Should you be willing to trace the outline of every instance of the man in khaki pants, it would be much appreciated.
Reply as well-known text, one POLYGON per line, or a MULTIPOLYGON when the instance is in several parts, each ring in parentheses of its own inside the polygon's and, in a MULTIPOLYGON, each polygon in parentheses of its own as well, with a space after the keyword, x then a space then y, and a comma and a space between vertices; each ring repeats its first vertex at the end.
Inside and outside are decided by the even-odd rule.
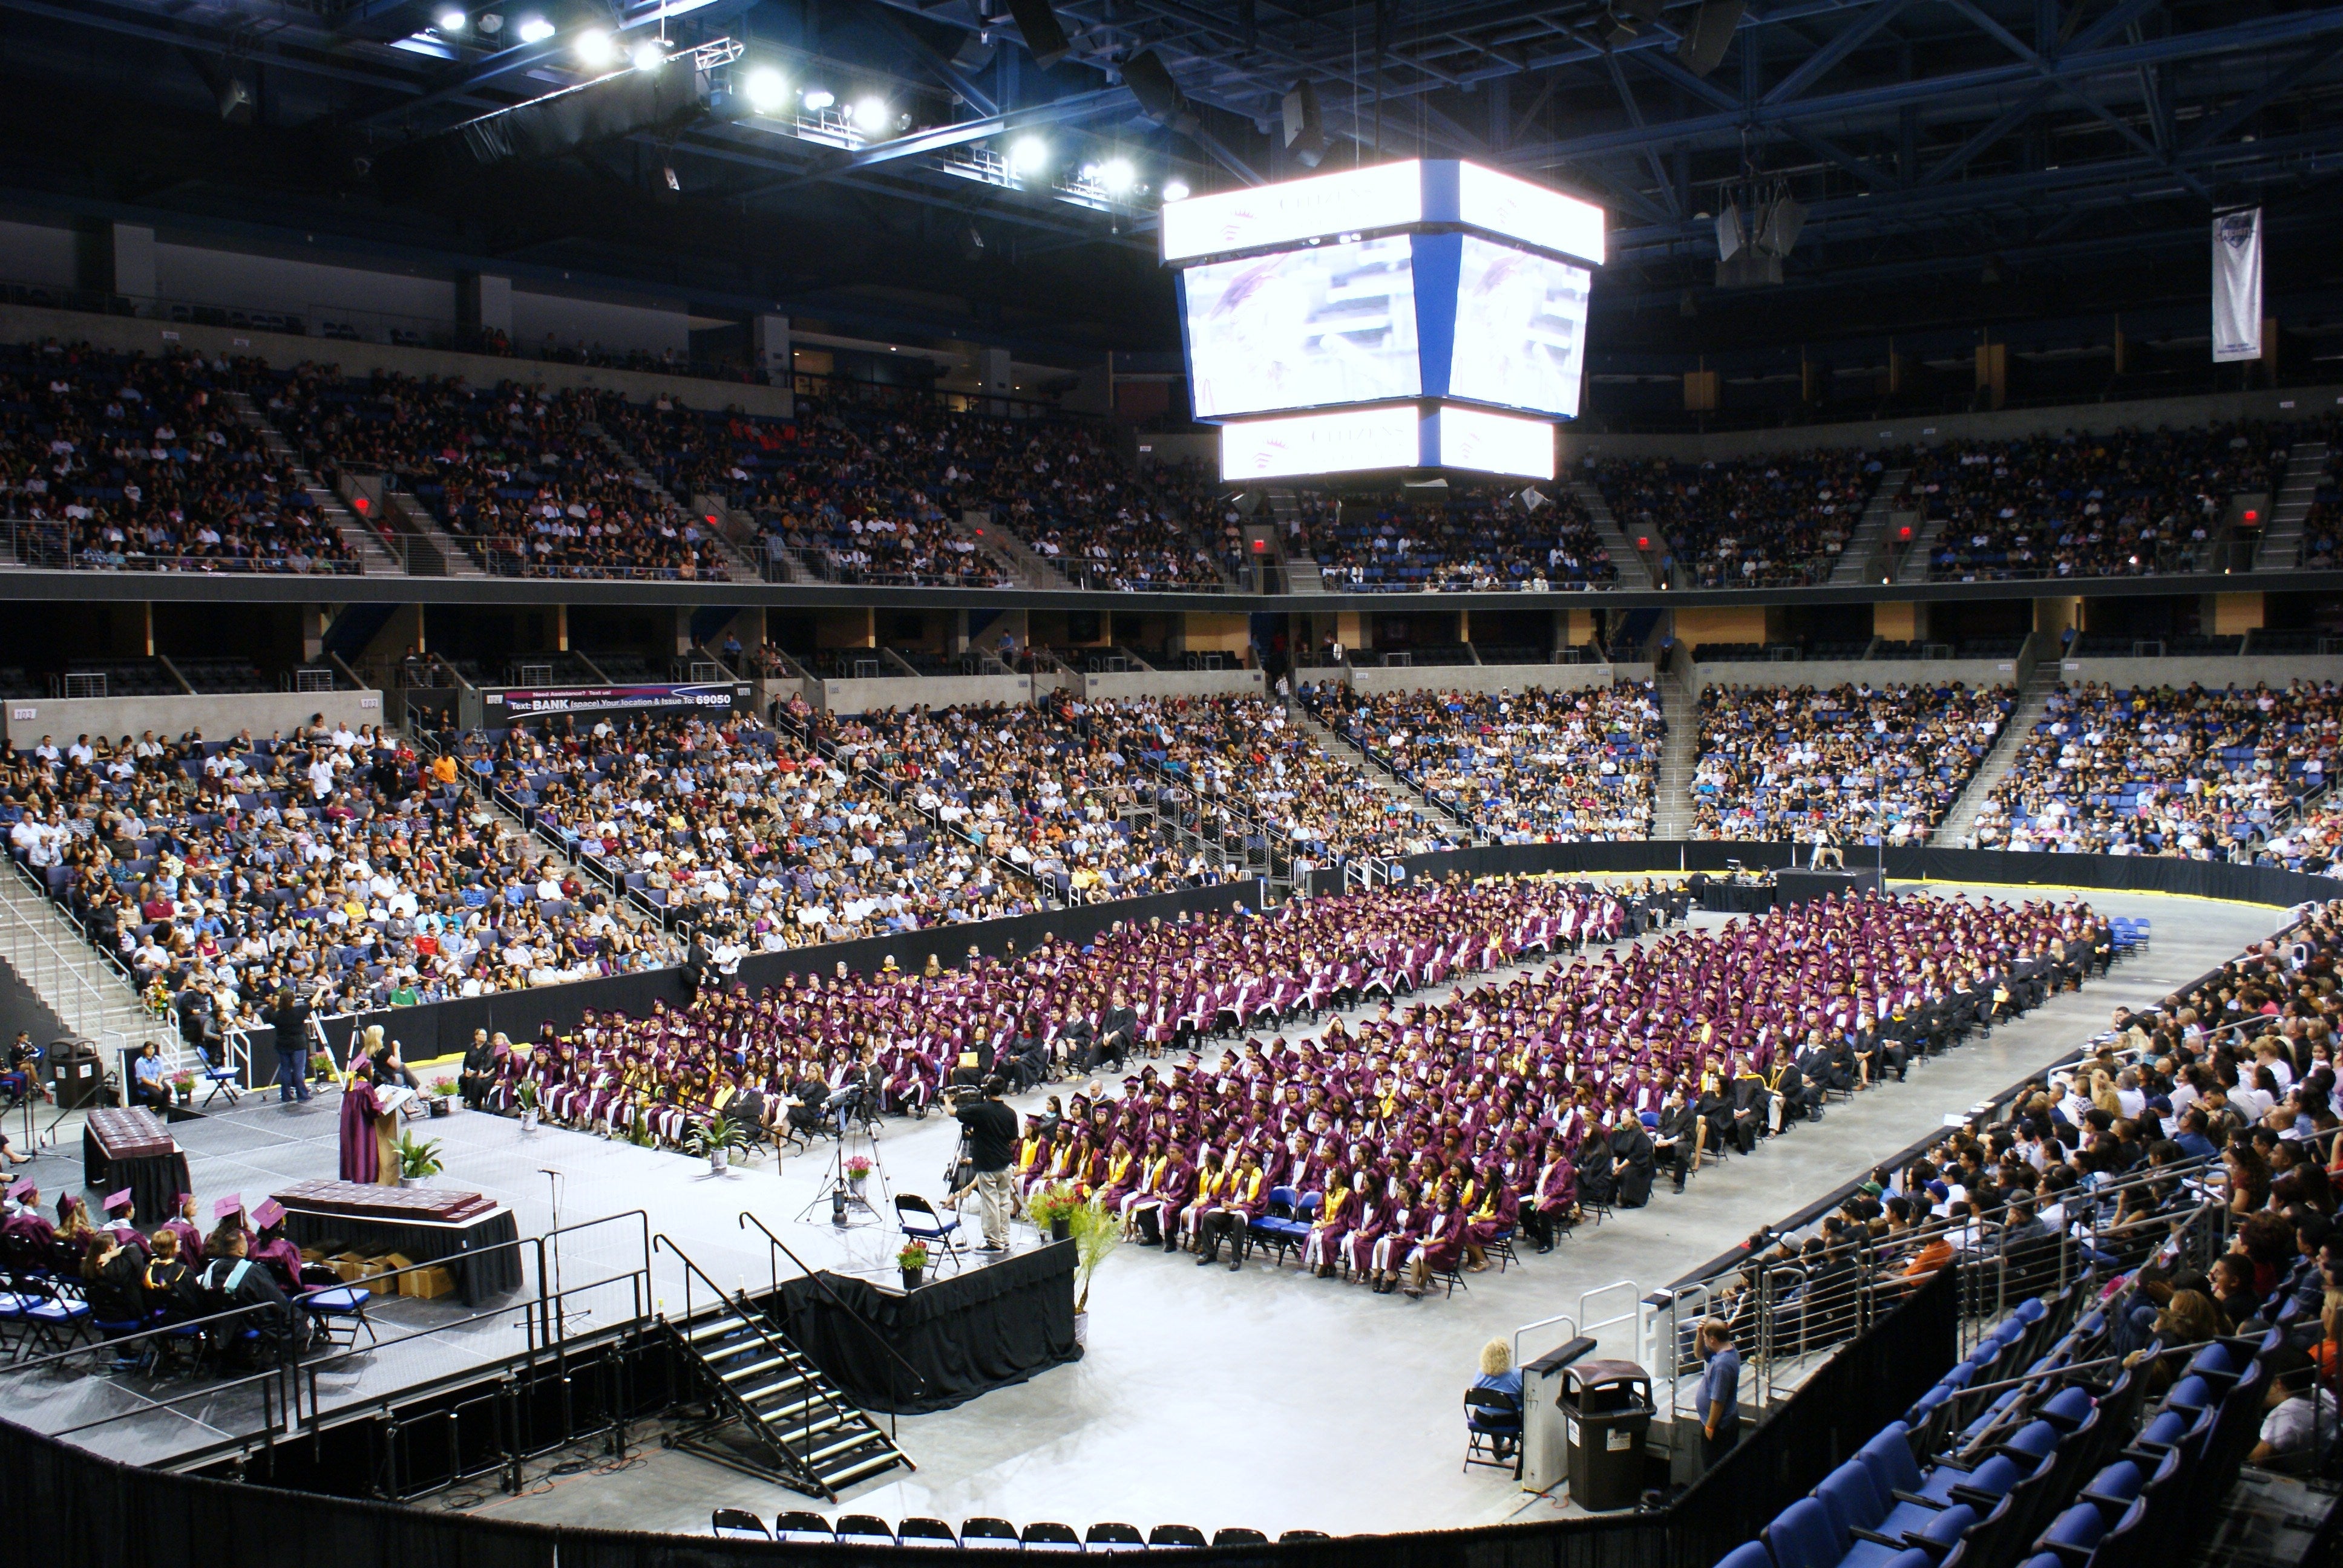
POLYGON ((1017 1134, 1017 1114, 1001 1101, 1006 1082, 996 1073, 984 1080, 980 1099, 959 1105, 953 1112, 969 1135, 974 1185, 981 1205, 984 1241, 981 1250, 990 1252, 1006 1251, 1009 1242, 1009 1227, 1015 1197, 1011 1170, 1017 1134))

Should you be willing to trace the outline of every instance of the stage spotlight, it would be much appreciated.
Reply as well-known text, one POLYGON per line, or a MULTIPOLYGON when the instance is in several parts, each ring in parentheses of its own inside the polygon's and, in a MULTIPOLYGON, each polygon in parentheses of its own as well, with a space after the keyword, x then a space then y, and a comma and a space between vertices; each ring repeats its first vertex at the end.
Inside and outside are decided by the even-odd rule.
POLYGON ((876 97, 868 97, 858 102, 853 108, 853 117, 857 126, 866 133, 876 133, 885 128, 889 116, 889 106, 883 100, 876 97))
POLYGON ((533 15, 522 20, 518 28, 518 35, 522 43, 531 45, 543 42, 554 36, 557 31, 553 24, 542 16, 533 15))
POLYGON ((787 84, 781 74, 772 66, 759 66, 748 73, 744 82, 744 94, 752 109, 760 114, 769 114, 781 108, 786 101, 787 84))
POLYGON ((1191 194, 1190 187, 1182 181, 1174 179, 1166 183, 1162 187, 1161 195, 1165 201, 1178 201, 1186 199, 1191 194))
POLYGON ((1050 153, 1049 145, 1037 136, 1020 138, 1011 147, 1008 162, 1011 175, 1022 177, 1030 176, 1041 171, 1046 165, 1050 153))
POLYGON ((481 15, 477 25, 482 34, 493 36, 501 33, 504 23, 502 15, 493 12, 481 15))
POLYGON ((647 39, 636 46, 631 55, 631 60, 635 68, 641 71, 651 71, 659 69, 667 62, 668 56, 664 43, 656 39, 647 39))
POLYGON ((456 33, 464 30, 468 19, 465 12, 453 8, 441 10, 437 18, 437 28, 443 33, 456 33))
POLYGON ((802 98, 803 106, 810 111, 819 112, 831 107, 836 102, 835 95, 826 89, 815 87, 805 90, 802 98))
POLYGON ((608 31, 598 28, 589 28, 578 35, 572 47, 579 61, 590 68, 602 68, 613 63, 617 56, 617 45, 608 31))
POLYGON ((1109 193, 1119 196, 1130 192, 1136 181, 1136 169, 1127 158, 1110 158, 1101 166, 1097 176, 1101 184, 1109 193))

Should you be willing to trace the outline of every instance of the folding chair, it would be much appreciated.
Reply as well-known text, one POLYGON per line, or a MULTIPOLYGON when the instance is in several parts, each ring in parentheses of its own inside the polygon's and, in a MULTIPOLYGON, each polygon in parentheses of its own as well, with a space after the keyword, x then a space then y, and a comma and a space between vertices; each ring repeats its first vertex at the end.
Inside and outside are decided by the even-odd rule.
POLYGON ((1151 1548, 1202 1548, 1212 1544, 1200 1530, 1185 1524, 1158 1524, 1149 1533, 1148 1544, 1151 1548))
POLYGON ((960 1533, 960 1544, 964 1550, 1021 1550, 1022 1543, 1016 1531, 1007 1521, 992 1517, 976 1517, 964 1521, 960 1533))
POLYGON ((1265 1533, 1247 1527, 1226 1527, 1216 1532, 1211 1543, 1214 1546, 1253 1546, 1269 1544, 1265 1533))
POLYGON ((808 1511, 790 1511, 778 1514, 774 1522, 773 1539, 778 1542, 801 1543, 835 1543, 835 1531, 827 1520, 818 1513, 808 1511))
POLYGON ((900 1546, 912 1548, 957 1549, 960 1543, 950 1526, 941 1521, 926 1517, 908 1517, 903 1520, 899 1527, 897 1543, 900 1546))
POLYGON ((230 1110, 239 1103, 244 1091, 236 1082, 235 1070, 226 1064, 206 1065, 201 1075, 209 1086, 200 1109, 207 1109, 213 1101, 223 1094, 228 1099, 230 1110))
POLYGON ((1142 1552, 1148 1549, 1146 1540, 1133 1526, 1124 1523, 1102 1522, 1091 1524, 1084 1533, 1084 1549, 1089 1553, 1131 1552, 1142 1552))
POLYGON ((1517 1480, 1522 1476, 1523 1461, 1523 1414, 1521 1402, 1496 1390, 1475 1386, 1465 1389, 1463 1397, 1468 1439, 1463 1468, 1478 1465, 1510 1470, 1517 1480))
POLYGON ((1080 1553, 1084 1550, 1081 1539, 1066 1524, 1050 1522, 1035 1522, 1027 1525, 1021 1534, 1021 1539, 1023 1549, 1029 1552, 1062 1552, 1080 1553))
POLYGON ((358 1329, 363 1326, 370 1342, 378 1342, 378 1336, 366 1308, 373 1292, 362 1287, 342 1285, 309 1291, 297 1299, 299 1306, 309 1315, 315 1332, 327 1342, 341 1348, 354 1348, 358 1329))
POLYGON ((711 1515, 711 1535, 721 1538, 771 1540, 770 1534, 756 1513, 738 1508, 715 1508, 711 1515))
POLYGON ((849 1514, 840 1517, 836 1526, 839 1542, 845 1544, 894 1544, 896 1537, 894 1531, 876 1516, 862 1514, 849 1514))
POLYGON ((961 1249, 955 1237, 961 1224, 957 1215, 946 1221, 925 1197, 903 1192, 893 1199, 900 1231, 907 1239, 924 1241, 943 1256, 950 1258, 956 1270, 962 1265, 961 1249))

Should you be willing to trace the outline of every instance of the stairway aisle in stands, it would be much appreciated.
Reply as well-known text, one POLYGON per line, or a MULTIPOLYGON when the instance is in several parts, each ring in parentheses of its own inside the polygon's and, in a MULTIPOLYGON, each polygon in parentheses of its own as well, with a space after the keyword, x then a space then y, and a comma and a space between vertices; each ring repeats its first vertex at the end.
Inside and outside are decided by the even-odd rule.
POLYGON ((1673 651, 1674 665, 1659 670, 1657 683, 1665 728, 1650 837, 1658 839, 1682 839, 1690 836, 1694 817, 1691 788, 1699 756, 1700 739, 1699 678, 1687 649, 1679 647, 1673 651))
POLYGON ((93 949, 60 908, 31 885, 19 866, 0 867, 0 953, 18 977, 77 1036, 89 1040, 109 1052, 106 1067, 115 1068, 110 1053, 153 1038, 162 1043, 173 1071, 194 1069, 200 1060, 166 1021, 159 1021, 146 1011, 131 981, 93 949))
POLYGON ((1436 802, 1348 738, 1322 721, 1296 699, 1286 705, 1290 719, 1315 739, 1329 754, 1340 758, 1357 758, 1363 762, 1365 775, 1379 793, 1433 822, 1452 824, 1473 843, 1488 842, 1487 835, 1475 824, 1461 818, 1458 813, 1436 802))
POLYGON ((1581 477, 1569 479, 1568 488, 1586 510, 1594 531, 1604 547, 1618 575, 1615 587, 1620 589, 1650 589, 1654 586, 1646 557, 1628 541, 1610 510, 1601 489, 1590 479, 1581 477))
POLYGON ((2328 442, 2308 439, 2292 446, 2287 472, 2271 501, 2269 520, 2258 548, 2253 569, 2258 572, 2294 570, 2298 565, 2305 521, 2325 475, 2331 451, 2328 442))
POLYGON ((2055 657, 2039 661, 2020 689, 2016 702, 1991 749, 1972 774, 1967 784, 1930 838, 1933 844, 1946 848, 1968 847, 1978 817, 1993 791, 2007 775, 2026 738, 2045 717, 2048 700, 2061 678, 2062 662, 2055 657))
POLYGON ((315 501, 343 543, 357 556, 362 575, 403 575, 408 570, 405 562, 388 548, 373 528, 356 517, 332 489, 317 479, 300 459, 300 455, 266 418, 246 392, 229 391, 224 395, 243 423, 257 431, 269 452, 289 468, 297 483, 315 501))
POLYGON ((1882 562, 1882 548, 1894 515, 1896 498, 1899 496, 1910 471, 1906 465, 1884 469, 1854 532, 1845 545, 1828 580, 1828 586, 1845 586, 1866 582, 1871 577, 1889 575, 1885 571, 1874 571, 1882 562))

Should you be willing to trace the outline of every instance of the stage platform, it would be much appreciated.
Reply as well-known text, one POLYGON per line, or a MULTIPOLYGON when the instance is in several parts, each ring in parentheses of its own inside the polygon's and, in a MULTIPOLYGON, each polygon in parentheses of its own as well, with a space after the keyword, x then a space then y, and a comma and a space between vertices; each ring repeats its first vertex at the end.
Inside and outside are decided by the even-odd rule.
MULTIPOLYGON (((1828 1120, 1697 1176, 1682 1198, 1666 1192, 1504 1273, 1475 1274, 1453 1300, 1383 1297, 1257 1261, 1240 1275, 1129 1246, 1110 1260, 1092 1288, 1086 1356, 946 1412, 900 1417, 900 1442, 920 1467, 856 1488, 831 1512, 1090 1522, 1103 1518, 1346 1533, 1487 1523, 1552 1508, 1489 1470, 1461 1474, 1460 1400, 1482 1345, 1537 1320, 1660 1286, 1867 1168, 2105 1026, 2113 1006, 2156 1000, 2278 927, 2276 910, 2207 900, 2116 893, 2094 900, 2104 910, 2154 919, 2155 948, 2085 989, 1828 1114, 1828 1120)), ((523 1238, 550 1230, 556 1185, 564 1225, 640 1209, 718 1282, 761 1291, 774 1276, 764 1239, 736 1218, 750 1210, 812 1266, 888 1281, 898 1240, 890 1225, 833 1231, 823 1201, 831 1145, 711 1177, 704 1161, 462 1110, 427 1128, 446 1141, 447 1181, 512 1207, 523 1238)), ((482 1514, 704 1533, 711 1505, 774 1512, 806 1500, 689 1455, 647 1448, 625 1473, 571 1476, 478 1505, 482 1514)), ((15 1418, 50 1432, 124 1415, 73 1440, 116 1455, 154 1463, 213 1446, 250 1417, 225 1403, 159 1412, 153 1402, 186 1392, 173 1383, 143 1390, 112 1378, 0 1378, 15 1418)), ((236 1111, 174 1124, 203 1200, 334 1175, 337 1128, 331 1097, 294 1108, 250 1096, 236 1111)), ((499 1359, 523 1344, 519 1303, 538 1291, 533 1251, 520 1293, 465 1327, 346 1362, 320 1391, 329 1415, 499 1359)), ((958 1128, 939 1117, 883 1124, 881 1213, 895 1191, 939 1197, 958 1128)), ((559 1264, 568 1285, 634 1265, 642 1221, 624 1220, 567 1237, 559 1264)), ((385 1332, 465 1317, 452 1303, 393 1301, 381 1312, 385 1332)), ((614 1287, 581 1299, 587 1332, 630 1313, 630 1290, 614 1287)), ((681 1271, 664 1252, 653 1259, 655 1305, 681 1313, 681 1271)), ((35 1170, 54 1182, 79 1162, 50 1153, 35 1170)))

